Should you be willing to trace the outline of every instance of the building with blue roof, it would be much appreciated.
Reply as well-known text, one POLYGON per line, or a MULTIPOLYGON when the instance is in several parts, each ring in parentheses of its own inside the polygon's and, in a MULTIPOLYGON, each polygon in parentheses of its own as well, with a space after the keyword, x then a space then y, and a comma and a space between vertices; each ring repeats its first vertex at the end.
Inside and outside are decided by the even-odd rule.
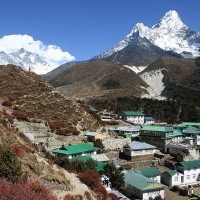
POLYGON ((153 154, 157 152, 157 147, 150 144, 144 142, 134 141, 129 144, 128 144, 123 147, 123 153, 131 158, 135 156, 142 156, 153 155, 155 155, 153 154))

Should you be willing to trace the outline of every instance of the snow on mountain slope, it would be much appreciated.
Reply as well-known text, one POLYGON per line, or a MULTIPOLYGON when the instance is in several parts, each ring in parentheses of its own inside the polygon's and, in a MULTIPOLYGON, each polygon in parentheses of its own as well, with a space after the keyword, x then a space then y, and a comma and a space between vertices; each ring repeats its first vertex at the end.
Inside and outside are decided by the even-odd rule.
POLYGON ((141 72, 147 68, 147 66, 135 66, 123 65, 126 67, 130 69, 136 73, 136 74, 141 72))
POLYGON ((61 65, 67 62, 74 60, 75 58, 67 52, 62 51, 60 47, 53 45, 46 45, 42 42, 38 40, 34 40, 31 36, 27 35, 22 35, 18 34, 20 35, 10 35, 0 38, 0 64, 13 64, 22 67, 23 69, 32 71, 38 74, 45 74, 51 71, 61 65))
POLYGON ((129 45, 137 42, 138 38, 146 38, 153 44, 161 48, 161 49, 169 51, 170 50, 176 53, 181 54, 186 57, 195 57, 200 55, 200 32, 193 31, 186 26, 181 20, 177 12, 172 10, 165 14, 163 18, 155 25, 150 28, 141 23, 136 24, 136 25, 128 35, 113 48, 98 56, 100 58, 104 58, 109 56, 116 52, 120 51, 129 45))
POLYGON ((161 69, 150 72, 146 72, 140 75, 140 76, 143 80, 145 82, 150 86, 147 88, 146 89, 149 94, 145 94, 141 97, 144 98, 154 98, 160 100, 164 100, 167 98, 163 96, 162 95, 163 90, 164 92, 165 86, 163 81, 164 77, 163 70, 166 70, 164 69, 161 69))
POLYGON ((0 52, 0 64, 5 64, 3 65, 12 64, 18 66, 27 71, 32 71, 38 74, 44 74, 54 69, 54 67, 52 66, 43 59, 37 54, 34 54, 30 52, 25 51, 24 49, 20 49, 19 51, 13 53, 7 54, 4 52, 0 52))

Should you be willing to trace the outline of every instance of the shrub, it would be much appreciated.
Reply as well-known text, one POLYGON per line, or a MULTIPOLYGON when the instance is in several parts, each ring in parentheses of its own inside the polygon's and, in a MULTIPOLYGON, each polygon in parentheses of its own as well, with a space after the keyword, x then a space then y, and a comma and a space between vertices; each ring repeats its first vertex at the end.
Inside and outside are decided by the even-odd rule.
POLYGON ((101 185, 98 187, 98 192, 101 194, 102 198, 102 200, 107 200, 108 196, 108 194, 105 188, 101 185))
POLYGON ((105 83, 103 84, 103 88, 104 87, 107 89, 115 89, 120 87, 120 83, 117 81, 110 79, 105 83))
POLYGON ((85 171, 81 173, 79 173, 80 180, 93 190, 97 189, 100 185, 101 183, 100 176, 97 172, 93 171, 85 171))
POLYGON ((112 200, 118 200, 118 197, 113 193, 109 193, 109 198, 112 200))
POLYGON ((92 200, 92 198, 91 194, 87 191, 86 190, 84 194, 87 200, 92 200))
POLYGON ((30 181, 26 182, 17 182, 19 183, 1 182, 0 185, 0 199, 3 200, 14 200, 12 199, 19 200, 54 200, 58 199, 51 193, 51 191, 39 182, 35 181, 30 181))
POLYGON ((71 195, 69 194, 65 196, 63 200, 83 200, 83 197, 80 195, 71 195))
POLYGON ((11 149, 15 154, 16 155, 20 157, 23 157, 24 153, 23 149, 21 148, 23 147, 18 146, 20 145, 14 144, 11 146, 11 149))
POLYGON ((10 123, 13 124, 14 123, 14 119, 13 115, 10 114, 6 112, 5 108, 3 111, 3 115, 7 118, 10 123))
POLYGON ((0 146, 0 178, 7 179, 5 180, 11 181, 15 181, 19 178, 21 177, 22 173, 21 169, 21 165, 16 156, 10 149, 0 146))
POLYGON ((71 195, 69 195, 69 194, 65 196, 63 200, 75 200, 75 196, 71 195))
POLYGON ((71 132, 73 133, 72 134, 76 136, 78 136, 80 133, 80 131, 75 130, 71 132))
POLYGON ((12 106, 12 101, 8 99, 6 101, 5 99, 2 103, 2 105, 8 107, 12 106))
POLYGON ((31 148, 37 152, 39 152, 39 149, 37 145, 32 143, 31 148))
POLYGON ((19 120, 29 121, 26 113, 24 112, 26 111, 20 110, 13 110, 12 114, 19 120))

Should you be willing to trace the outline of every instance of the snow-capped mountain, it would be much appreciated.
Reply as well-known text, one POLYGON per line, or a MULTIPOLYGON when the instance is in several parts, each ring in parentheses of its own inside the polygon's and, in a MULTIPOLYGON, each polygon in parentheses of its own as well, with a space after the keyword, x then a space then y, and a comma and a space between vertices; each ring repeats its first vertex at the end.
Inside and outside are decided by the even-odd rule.
POLYGON ((75 59, 76 58, 66 51, 63 51, 59 46, 51 44, 47 45, 41 41, 39 40, 35 40, 32 36, 24 34, 25 35, 19 34, 14 34, 10 35, 6 35, 1 38, 0 39, 0 64, 12 64, 17 65, 23 68, 23 69, 32 71, 38 74, 45 74, 65 63, 75 60, 75 59))
POLYGON ((37 54, 35 53, 29 52, 22 48, 22 49, 19 50, 13 53, 6 54, 5 52, 1 51, 0 54, 0 64, 5 64, 3 65, 11 64, 19 66, 25 70, 28 71, 32 71, 38 74, 44 74, 54 69, 55 68, 49 65, 51 64, 49 64, 37 54))
POLYGON ((120 51, 127 47, 127 46, 137 44, 138 38, 145 38, 154 45, 166 51, 172 51, 185 57, 196 57, 200 55, 200 32, 193 31, 184 24, 181 20, 177 12, 173 10, 171 10, 164 15, 159 22, 150 28, 141 23, 136 24, 136 25, 128 35, 113 48, 108 50, 96 58, 103 59, 109 57, 115 53, 120 51))

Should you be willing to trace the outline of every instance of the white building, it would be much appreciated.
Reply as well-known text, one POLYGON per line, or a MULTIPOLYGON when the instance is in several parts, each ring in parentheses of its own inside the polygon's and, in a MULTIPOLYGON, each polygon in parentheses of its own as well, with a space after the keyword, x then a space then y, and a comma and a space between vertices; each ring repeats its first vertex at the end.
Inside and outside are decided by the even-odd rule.
POLYGON ((170 170, 165 172, 161 175, 163 183, 167 185, 173 186, 174 185, 188 184, 189 185, 200 183, 200 179, 199 175, 200 171, 200 160, 195 160, 191 161, 186 161, 178 163, 175 164, 175 166, 176 170, 170 170))
POLYGON ((183 130, 183 135, 184 135, 186 140, 188 139, 186 138, 191 138, 193 139, 192 143, 196 145, 200 145, 200 129, 195 127, 190 126, 188 127, 187 128, 183 130))
POLYGON ((145 114, 139 111, 126 111, 121 113, 120 114, 120 119, 124 120, 122 121, 126 121, 136 124, 144 124, 144 118, 145 114))
POLYGON ((157 152, 157 147, 154 146, 146 143, 144 142, 134 141, 129 144, 128 144, 123 147, 123 153, 128 156, 133 157, 133 156, 152 155, 157 152))
POLYGON ((55 154, 56 157, 63 157, 63 158, 65 157, 69 159, 75 158, 76 157, 88 155, 97 154, 97 152, 98 148, 91 145, 92 144, 87 143, 83 143, 81 144, 77 144, 65 146, 63 145, 61 148, 52 150, 52 153, 55 154))
POLYGON ((125 185, 129 188, 130 188, 133 193, 136 194, 134 195, 140 199, 147 200, 149 200, 150 198, 154 198, 153 199, 159 196, 164 199, 165 194, 164 191, 165 186, 159 183, 158 182, 145 177, 145 176, 136 173, 132 170, 128 170, 125 174, 125 179, 124 177, 125 185))
POLYGON ((108 129, 109 133, 116 133, 118 135, 126 137, 128 136, 135 137, 139 136, 139 133, 141 126, 136 126, 130 125, 132 126, 121 126, 109 127, 108 129))

